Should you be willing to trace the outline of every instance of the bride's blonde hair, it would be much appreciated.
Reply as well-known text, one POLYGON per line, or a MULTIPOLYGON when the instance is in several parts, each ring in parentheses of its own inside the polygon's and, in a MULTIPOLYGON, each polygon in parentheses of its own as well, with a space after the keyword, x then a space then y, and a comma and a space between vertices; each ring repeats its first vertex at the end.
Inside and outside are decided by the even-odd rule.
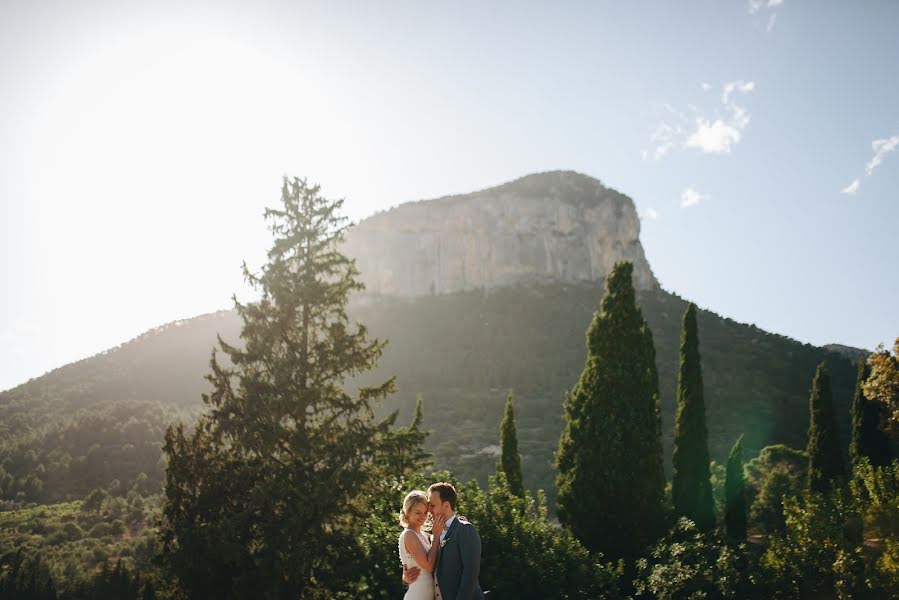
POLYGON ((420 503, 423 503, 427 505, 428 501, 426 492, 419 490, 413 490, 407 494, 403 502, 402 508, 399 514, 399 521, 402 527, 409 527, 408 517, 412 509, 420 503))

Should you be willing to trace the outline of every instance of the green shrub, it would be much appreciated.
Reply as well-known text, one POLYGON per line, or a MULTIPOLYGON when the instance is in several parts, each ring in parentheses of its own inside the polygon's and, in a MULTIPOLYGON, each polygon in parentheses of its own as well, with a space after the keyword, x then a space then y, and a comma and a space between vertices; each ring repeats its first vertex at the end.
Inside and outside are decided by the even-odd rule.
POLYGON ((89 532, 89 536, 93 538, 101 538, 106 537, 112 534, 113 528, 111 524, 103 522, 99 522, 92 527, 89 532))
POLYGON ((784 500, 785 531, 783 535, 772 536, 760 562, 763 581, 773 597, 781 598, 806 597, 828 597, 849 598, 858 597, 864 593, 864 564, 860 522, 854 503, 842 497, 839 491, 827 496, 811 493, 803 497, 791 497, 784 500))
POLYGON ((536 502, 527 492, 524 497, 515 496, 509 488, 503 475, 489 478, 487 490, 483 490, 473 481, 459 490, 465 504, 459 508, 477 528, 482 540, 482 555, 480 577, 482 589, 491 591, 491 598, 498 600, 508 599, 534 600, 547 598, 570 599, 619 598, 618 574, 616 567, 604 560, 602 554, 592 554, 567 531, 555 526, 549 519, 545 495, 541 491, 536 502))
POLYGON ((745 544, 731 545, 720 538, 717 532, 702 533, 689 519, 681 518, 667 536, 653 548, 650 557, 637 560, 637 575, 634 586, 636 593, 661 600, 688 598, 745 598, 750 592, 748 567, 751 563, 749 552, 745 544))
POLYGON ((63 527, 63 531, 67 537, 69 541, 76 541, 81 539, 84 535, 84 531, 76 523, 72 522, 66 522, 63 527))

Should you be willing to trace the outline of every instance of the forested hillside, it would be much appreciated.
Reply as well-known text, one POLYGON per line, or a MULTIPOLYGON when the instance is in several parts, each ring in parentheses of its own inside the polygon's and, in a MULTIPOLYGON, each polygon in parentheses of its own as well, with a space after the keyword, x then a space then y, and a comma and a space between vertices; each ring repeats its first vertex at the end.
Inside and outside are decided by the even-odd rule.
MULTIPOLYGON (((494 469, 503 403, 508 390, 514 389, 526 487, 554 490, 552 459, 562 427, 561 399, 581 373, 585 355, 584 331, 599 303, 603 287, 558 284, 439 295, 414 300, 370 299, 351 306, 352 316, 366 324, 374 335, 390 341, 377 369, 364 377, 371 382, 395 373, 399 390, 380 411, 401 410, 400 424, 409 419, 418 393, 424 397, 424 428, 433 431, 428 443, 438 467, 452 469, 463 481, 473 476, 483 481, 494 469)), ((201 394, 209 388, 204 378, 216 334, 236 342, 240 323, 231 311, 223 311, 160 327, 110 351, 61 368, 0 395, 0 493, 3 499, 49 502, 82 497, 93 488, 118 480, 127 490, 138 478, 148 490, 157 489, 162 477, 160 443, 167 422, 191 419, 202 406, 201 394)), ((745 432, 744 451, 749 458, 765 445, 777 442, 803 448, 807 429, 809 386, 817 364, 826 358, 830 364, 842 438, 848 439, 848 419, 855 369, 846 355, 807 345, 700 310, 698 317, 712 459, 721 464, 734 440, 745 432)), ((665 291, 640 292, 639 301, 654 336, 661 387, 666 451, 670 455, 680 324, 687 302, 665 291)))

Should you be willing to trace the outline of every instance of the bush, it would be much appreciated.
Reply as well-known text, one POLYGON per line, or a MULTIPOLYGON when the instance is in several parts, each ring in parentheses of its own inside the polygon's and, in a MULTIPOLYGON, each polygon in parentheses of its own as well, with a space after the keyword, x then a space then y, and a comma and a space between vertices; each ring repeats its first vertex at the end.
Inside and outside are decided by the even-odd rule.
POLYGON ((786 525, 783 510, 783 504, 784 498, 801 494, 802 486, 791 474, 786 468, 776 467, 767 473, 760 490, 750 510, 750 520, 753 525, 768 533, 784 534, 786 525))
POLYGON ((783 535, 772 536, 768 547, 761 558, 762 577, 772 596, 781 598, 804 597, 827 597, 850 598, 861 596, 864 592, 864 566, 860 522, 854 503, 846 499, 838 491, 828 496, 811 493, 802 498, 792 497, 784 500, 785 531, 783 535))
POLYGON ((560 529, 549 520, 545 495, 541 491, 536 502, 529 494, 519 497, 511 493, 503 475, 489 478, 486 492, 474 481, 460 489, 460 496, 465 504, 459 508, 478 529, 482 543, 482 557, 480 579, 482 589, 491 591, 491 598, 502 600, 507 598, 524 600, 549 598, 570 599, 619 598, 618 573, 615 566, 605 561, 601 554, 591 555, 568 531, 560 529))
POLYGON ((96 524, 91 528, 89 532, 89 536, 93 538, 101 538, 106 537, 112 534, 113 528, 109 523, 101 522, 96 524))
POLYGON ((885 551, 877 560, 875 568, 874 580, 877 587, 885 591, 892 590, 894 591, 899 590, 899 542, 894 539, 888 539, 885 544, 885 551))
POLYGON ((745 544, 731 545, 719 538, 716 532, 703 533, 698 530, 693 522, 685 518, 681 518, 667 536, 652 549, 651 557, 637 560, 637 575, 634 586, 637 593, 662 600, 685 598, 744 598, 749 594, 750 586, 748 568, 751 561, 745 544))
POLYGON ((72 522, 66 522, 63 527, 63 531, 69 541, 75 541, 80 540, 84 535, 84 531, 76 523, 72 522))
POLYGON ((119 536, 123 535, 125 531, 125 527, 122 521, 117 519, 113 521, 111 525, 110 532, 112 535, 119 536))

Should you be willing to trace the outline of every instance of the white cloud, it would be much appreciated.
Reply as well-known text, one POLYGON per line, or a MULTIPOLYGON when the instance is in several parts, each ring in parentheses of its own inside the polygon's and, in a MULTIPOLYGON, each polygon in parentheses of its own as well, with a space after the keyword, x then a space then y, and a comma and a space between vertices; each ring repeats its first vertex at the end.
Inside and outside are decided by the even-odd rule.
POLYGON ((650 154, 656 160, 660 159, 672 149, 677 144, 679 139, 683 138, 685 132, 684 127, 687 121, 686 116, 682 113, 673 108, 670 104, 664 103, 660 111, 664 113, 663 119, 658 124, 656 128, 650 137, 650 140, 654 147, 651 153, 647 150, 642 153, 645 160, 650 154))
POLYGON ((687 138, 685 147, 698 149, 702 152, 720 154, 730 152, 732 146, 740 141, 741 135, 739 130, 719 119, 711 123, 703 119, 697 119, 698 126, 696 131, 687 138))
POLYGON ((659 215, 655 209, 651 208, 646 208, 640 212, 640 217, 644 219, 653 220, 657 220, 659 215))
POLYGON ((780 8, 783 4, 785 0, 755 0, 749 0, 748 5, 748 11, 750 15, 759 15, 768 14, 765 30, 769 33, 772 31, 776 23, 777 17, 776 9, 780 8))
POLYGON ((899 143, 899 135, 895 135, 889 138, 876 140, 872 142, 872 148, 875 154, 869 162, 865 166, 866 175, 872 175, 874 169, 882 163, 886 154, 894 151, 899 143))
MULTIPOLYGON (((875 169, 882 164, 886 155, 896 150, 899 145, 899 134, 886 138, 874 140, 871 145, 875 155, 866 163, 864 169, 867 176, 872 176, 875 169)), ((844 194, 855 195, 860 187, 860 179, 857 178, 847 186, 839 191, 844 194)))
POLYGON ((754 82, 752 81, 747 82, 742 80, 735 80, 737 81, 726 82, 722 89, 722 103, 729 106, 731 94, 735 91, 743 93, 749 93, 753 91, 755 86, 754 82))
POLYGON ((697 205, 702 201, 710 198, 710 194, 702 194, 698 192, 691 186, 684 189, 681 194, 681 207, 685 208, 697 205))
MULTIPOLYGON (((667 104, 663 104, 664 110, 663 117, 650 137, 653 147, 652 152, 644 151, 644 159, 650 156, 658 160, 675 148, 696 149, 704 153, 727 154, 743 137, 742 131, 749 125, 751 117, 747 109, 737 103, 736 99, 737 94, 749 94, 755 90, 755 81, 735 80, 724 83, 721 89, 720 104, 711 111, 711 115, 691 104, 688 106, 694 117, 691 124, 686 115, 667 104)), ((712 86, 702 82, 701 87, 706 90, 712 86)))
POLYGON ((712 88, 711 84, 702 81, 700 85, 703 91, 710 91, 712 88))
POLYGON ((849 195, 855 195, 860 187, 860 180, 856 177, 851 183, 841 190, 841 193, 849 195))

